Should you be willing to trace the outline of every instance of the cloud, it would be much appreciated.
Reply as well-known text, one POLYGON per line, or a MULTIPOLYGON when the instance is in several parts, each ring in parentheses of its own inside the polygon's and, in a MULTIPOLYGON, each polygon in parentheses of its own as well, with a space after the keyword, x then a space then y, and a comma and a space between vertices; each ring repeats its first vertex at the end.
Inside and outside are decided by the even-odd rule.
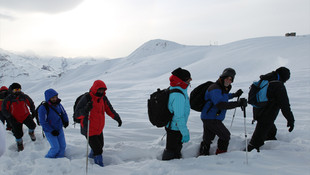
POLYGON ((68 11, 73 9, 83 2, 85 0, 0 0, 0 4, 1 8, 6 8, 17 11, 32 12, 40 12, 53 14, 68 11))

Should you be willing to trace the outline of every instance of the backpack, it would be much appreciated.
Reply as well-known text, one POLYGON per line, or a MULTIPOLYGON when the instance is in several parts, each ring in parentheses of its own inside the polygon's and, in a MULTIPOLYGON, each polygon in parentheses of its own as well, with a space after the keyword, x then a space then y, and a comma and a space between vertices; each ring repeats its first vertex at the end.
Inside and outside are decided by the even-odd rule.
POLYGON ((73 108, 73 119, 74 123, 80 123, 80 119, 77 119, 78 116, 75 115, 77 115, 76 112, 76 108, 81 98, 85 95, 86 95, 87 99, 87 101, 90 101, 91 100, 91 96, 90 96, 89 92, 87 92, 83 94, 78 97, 75 101, 73 108))
POLYGON ((49 113, 49 109, 48 104, 44 101, 42 101, 39 106, 35 109, 35 113, 33 114, 34 116, 32 117, 36 118, 36 121, 39 126, 40 126, 38 115, 38 111, 41 106, 43 105, 45 108, 47 112, 47 116, 49 113))
POLYGON ((174 89, 170 90, 169 88, 161 90, 158 87, 157 91, 156 91, 150 95, 150 99, 148 99, 148 114, 150 122, 155 126, 159 127, 163 127, 165 126, 171 121, 174 114, 169 111, 168 107, 169 95, 174 92, 180 93, 184 95, 185 96, 183 92, 182 91, 178 89, 174 89))
POLYGON ((267 92, 268 87, 269 83, 268 80, 258 80, 260 81, 253 82, 250 87, 250 89, 248 95, 248 103, 252 105, 254 107, 259 108, 263 107, 268 103, 267 92))
POLYGON ((205 98, 205 94, 207 90, 210 86, 211 85, 215 83, 211 81, 208 81, 204 83, 195 88, 190 94, 190 103, 191 109, 192 109, 198 112, 201 112, 206 102, 204 98, 205 98))

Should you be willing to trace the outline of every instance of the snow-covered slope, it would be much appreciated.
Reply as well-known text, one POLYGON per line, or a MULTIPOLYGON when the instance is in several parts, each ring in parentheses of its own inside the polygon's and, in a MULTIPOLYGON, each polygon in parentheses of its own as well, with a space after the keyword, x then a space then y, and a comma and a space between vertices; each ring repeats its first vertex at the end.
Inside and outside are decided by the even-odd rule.
MULTIPOLYGON (((150 41, 143 45, 146 49, 138 49, 132 54, 126 58, 107 60, 98 60, 93 64, 80 65, 73 69, 68 69, 59 77, 52 79, 41 79, 36 75, 29 73, 29 78, 17 79, 23 85, 23 91, 32 97, 37 106, 44 98, 43 93, 48 88, 53 88, 57 90, 72 123, 72 107, 77 96, 89 90, 94 80, 99 79, 104 80, 108 88, 107 95, 116 111, 120 114, 124 125, 119 129, 116 122, 107 116, 105 128, 103 132, 105 137, 105 145, 103 154, 105 167, 101 168, 90 161, 89 174, 147 174, 151 175, 174 174, 258 174, 310 174, 310 132, 309 105, 310 93, 309 89, 310 67, 310 35, 293 37, 266 37, 250 39, 219 46, 189 46, 174 44, 170 47, 170 42, 161 40, 150 41), (230 130, 232 134, 228 153, 195 158, 202 138, 202 123, 197 112, 191 111, 188 124, 191 140, 183 145, 183 159, 165 162, 158 160, 165 146, 164 129, 159 129, 151 125, 148 120, 146 103, 150 94, 158 88, 165 88, 169 86, 168 78, 176 67, 182 67, 190 71, 193 79, 189 92, 201 83, 210 80, 216 80, 224 68, 231 67, 235 69, 237 73, 233 84, 232 93, 241 87, 245 91, 242 97, 246 97, 249 85, 262 74, 272 71, 281 66, 285 66, 291 69, 291 78, 286 85, 296 122, 296 127, 292 133, 287 132, 286 121, 280 113, 276 122, 278 128, 277 141, 268 141, 261 149, 260 154, 254 151, 248 154, 249 164, 245 164, 245 152, 241 151, 245 146, 244 127, 246 126, 248 138, 250 138, 256 126, 251 125, 252 115, 251 108, 247 107, 247 117, 245 126, 243 112, 237 108, 233 126, 230 130), (157 42, 167 44, 167 48, 153 44, 157 42)), ((33 175, 50 174, 85 174, 85 165, 86 143, 85 138, 79 134, 79 126, 70 125, 65 131, 67 146, 65 159, 45 159, 44 156, 49 149, 49 144, 42 136, 40 127, 36 128, 37 142, 31 142, 28 135, 24 134, 25 150, 21 153, 16 152, 15 140, 11 133, 7 132, 7 148, 5 153, 0 159, 1 174, 29 174, 33 175)), ((225 125, 229 128, 232 120, 233 110, 229 110, 224 121, 225 125)), ((213 155, 216 148, 216 139, 210 148, 213 155)), ((3 85, 8 85, 13 81, 4 78, 3 85)), ((34 65, 39 64, 38 59, 33 62, 28 62, 34 65)), ((23 131, 27 133, 26 126, 23 131)))

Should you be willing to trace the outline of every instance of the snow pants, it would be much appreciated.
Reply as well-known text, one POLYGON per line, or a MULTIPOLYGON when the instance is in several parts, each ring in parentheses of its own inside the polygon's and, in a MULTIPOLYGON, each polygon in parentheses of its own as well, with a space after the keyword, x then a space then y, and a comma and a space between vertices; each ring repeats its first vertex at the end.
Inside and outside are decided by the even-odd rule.
POLYGON ((217 145, 219 150, 226 151, 227 151, 229 143, 230 138, 230 134, 231 135, 229 131, 222 122, 222 121, 214 119, 203 119, 203 129, 204 127, 203 140, 204 144, 208 146, 211 145, 212 141, 214 140, 215 136, 217 136, 219 137, 217 145))
MULTIPOLYGON (((94 135, 89 137, 89 144, 92 150, 93 150, 94 156, 101 155, 103 151, 104 141, 103 132, 102 134, 102 131, 100 135, 94 135)), ((87 137, 86 138, 87 140, 87 137)))
POLYGON ((32 131, 36 128, 36 125, 31 116, 30 114, 23 122, 23 123, 15 122, 11 124, 12 126, 12 131, 16 139, 21 139, 23 136, 23 130, 22 128, 24 123, 29 129, 29 130, 33 130, 32 131))
POLYGON ((59 135, 57 136, 52 135, 51 132, 45 132, 46 137, 48 141, 49 142, 51 147, 49 151, 48 152, 45 157, 48 158, 63 158, 65 153, 66 145, 66 143, 64 133, 62 128, 60 131, 59 129, 59 135))
POLYGON ((251 139, 250 144, 257 148, 262 147, 260 146, 264 145, 264 141, 269 140, 276 140, 276 137, 277 129, 274 123, 272 122, 267 122, 257 121, 257 124, 251 139))
POLYGON ((166 144, 166 148, 163 154, 163 160, 169 160, 177 158, 178 159, 182 157, 181 153, 182 145, 182 141, 181 143, 182 137, 182 135, 180 131, 176 131, 165 128, 167 133, 166 144))

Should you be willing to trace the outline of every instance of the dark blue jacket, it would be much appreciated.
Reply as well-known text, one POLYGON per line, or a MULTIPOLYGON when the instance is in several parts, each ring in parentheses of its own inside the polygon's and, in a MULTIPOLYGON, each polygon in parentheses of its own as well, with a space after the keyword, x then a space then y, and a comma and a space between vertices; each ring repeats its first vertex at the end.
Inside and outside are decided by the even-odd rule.
POLYGON ((49 110, 47 115, 47 111, 44 105, 41 105, 38 111, 39 119, 39 121, 42 127, 45 132, 50 132, 54 130, 56 130, 58 131, 62 129, 63 125, 61 117, 52 109, 55 109, 60 115, 61 113, 64 122, 68 122, 68 117, 66 112, 62 105, 60 103, 60 99, 59 102, 55 105, 53 105, 48 101, 53 97, 59 94, 54 90, 52 89, 49 89, 45 91, 45 99, 48 105, 49 110))
POLYGON ((226 113, 227 109, 231 109, 237 107, 239 103, 235 102, 227 102, 234 97, 234 94, 230 93, 229 92, 231 88, 231 86, 224 88, 222 81, 224 80, 219 79, 216 83, 211 85, 208 89, 205 94, 205 100, 207 101, 201 113, 201 119, 214 119, 223 121, 225 118, 226 113))

